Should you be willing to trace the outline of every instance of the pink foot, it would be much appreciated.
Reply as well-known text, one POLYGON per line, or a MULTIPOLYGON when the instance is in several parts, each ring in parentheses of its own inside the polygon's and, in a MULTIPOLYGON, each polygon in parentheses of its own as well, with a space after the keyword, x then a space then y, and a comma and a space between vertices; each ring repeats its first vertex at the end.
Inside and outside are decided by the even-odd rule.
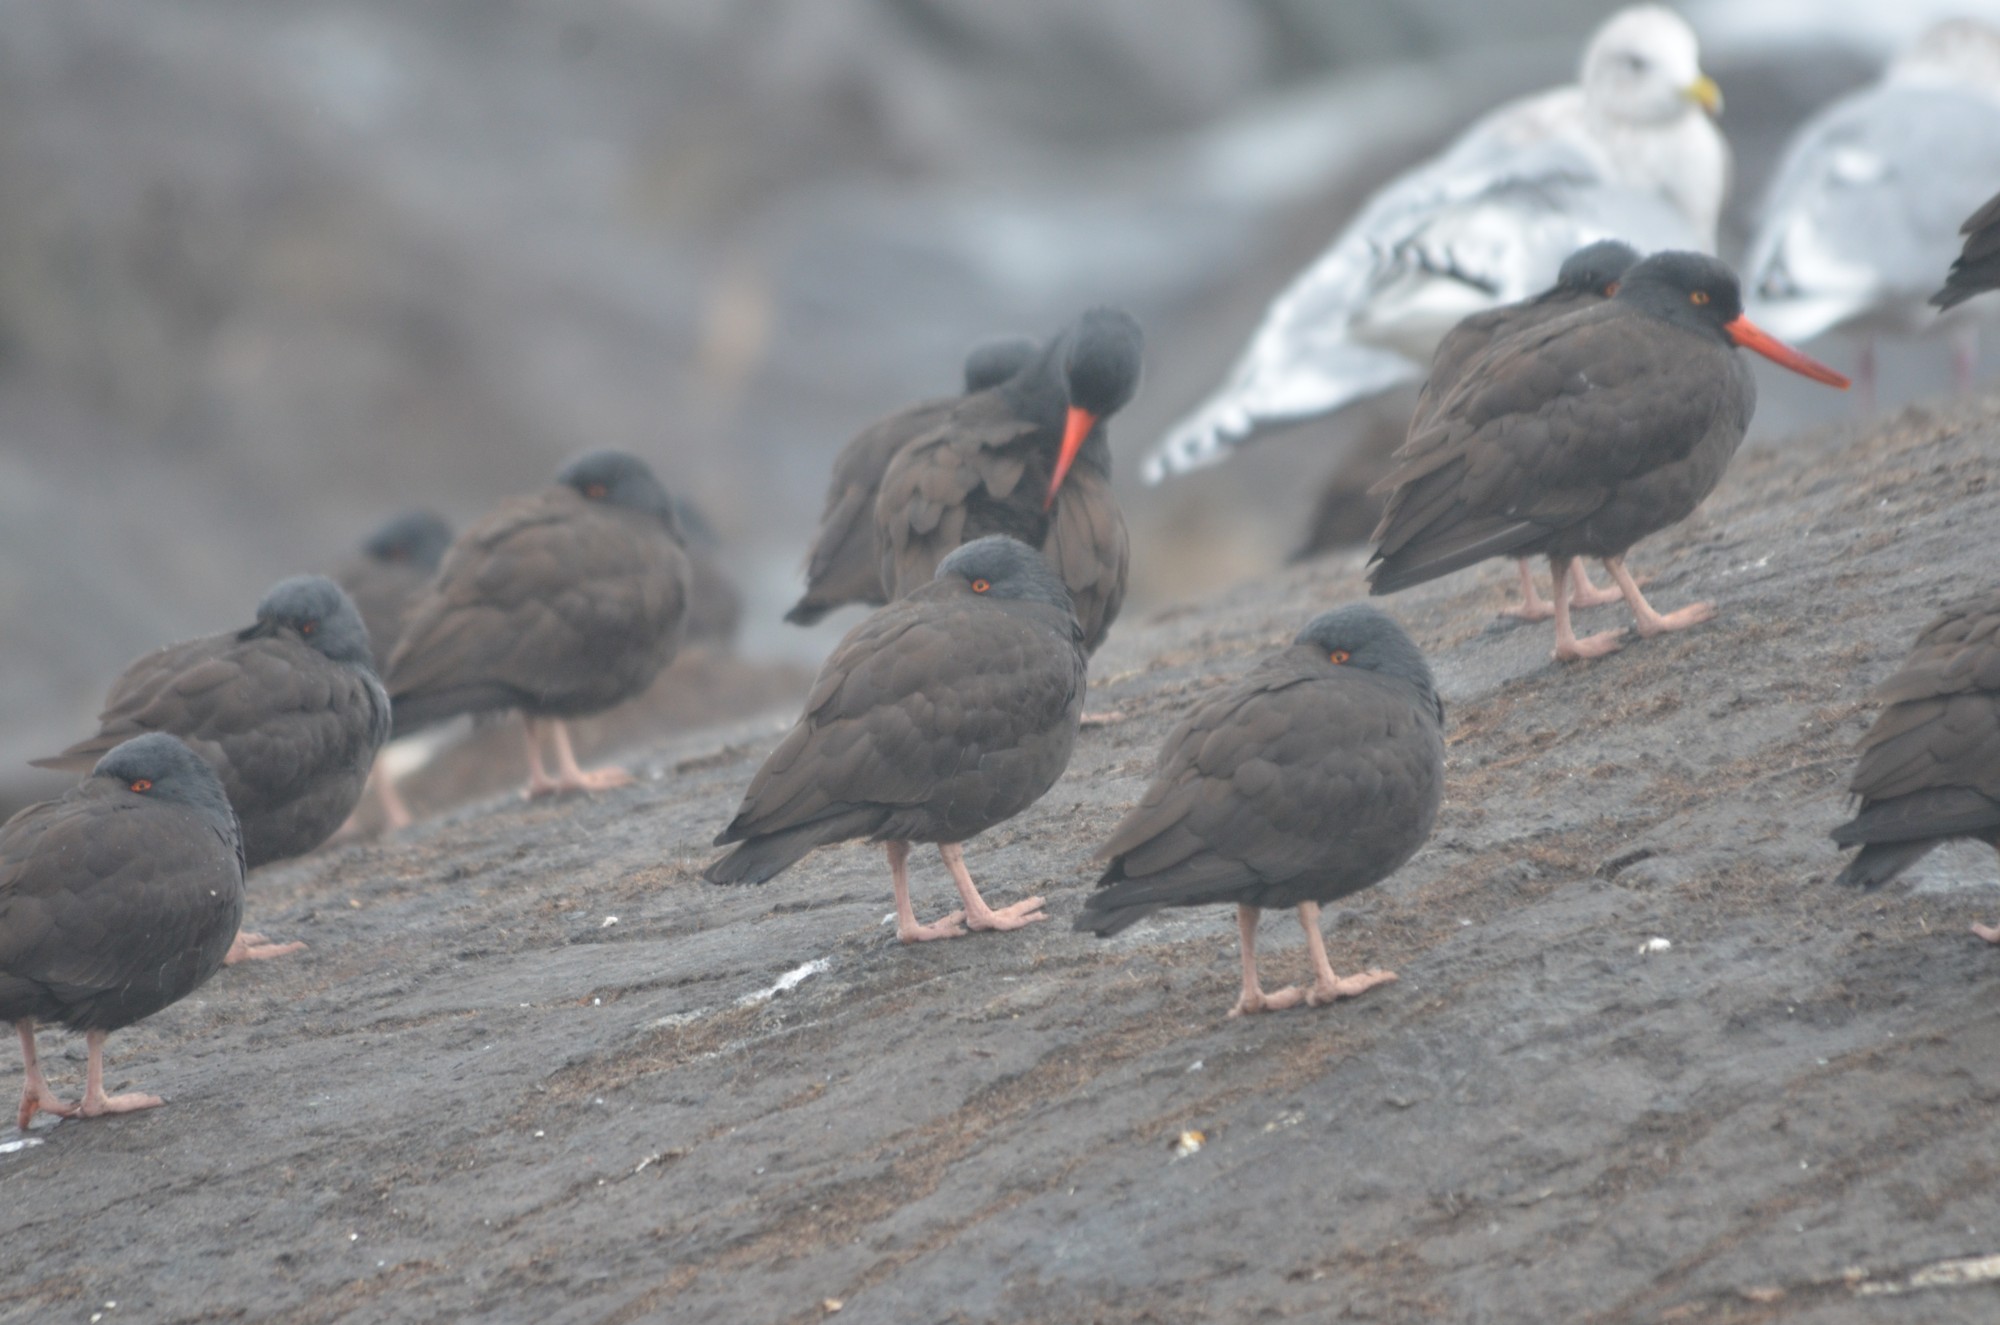
POLYGON ((78 1116, 89 1118, 112 1114, 135 1112, 162 1106, 165 1102, 162 1098, 142 1093, 131 1093, 113 1096, 100 1095, 94 1098, 86 1098, 77 1111, 78 1116))
POLYGON ((22 1133, 28 1131, 36 1112, 45 1112, 58 1117, 76 1117, 80 1106, 65 1103, 44 1085, 38 1090, 33 1082, 24 1088, 17 1118, 17 1126, 22 1133))
POLYGON ((573 775, 565 777, 560 784, 561 789, 592 792, 633 785, 637 778, 625 768, 607 767, 588 771, 579 770, 573 775))
POLYGON ((590 793, 635 784, 636 777, 625 769, 610 767, 596 770, 577 770, 573 773, 565 773, 556 778, 533 776, 523 791, 523 798, 529 800, 572 792, 590 793))
POLYGON ((1970 926, 1971 932, 1989 944, 2000 944, 2000 927, 1989 926, 1975 922, 1970 926))
POLYGON ((1009 931, 1022 928, 1031 923, 1050 919, 1041 909, 1046 899, 1036 896, 997 910, 991 909, 968 917, 967 924, 972 930, 993 931, 1009 931))
POLYGON ((1577 661, 1599 658, 1618 651, 1622 648, 1622 631, 1607 631, 1576 639, 1566 643, 1559 641, 1552 655, 1556 661, 1577 661))
POLYGON ((1305 991, 1293 985, 1268 994, 1260 990, 1244 993, 1228 1014, 1231 1018, 1268 1011, 1283 1010, 1297 1005, 1305 996, 1305 991))
POLYGON ((1118 724, 1126 721, 1126 714, 1116 710, 1107 710, 1096 712, 1086 712, 1080 715, 1080 726, 1086 728, 1104 727, 1118 724))
POLYGON ((965 936, 966 931, 963 924, 964 912, 955 911, 928 925, 898 922, 897 938, 903 943, 912 943, 965 936))
POLYGON ((285 943, 274 943, 262 934, 240 930, 224 959, 225 966, 251 960, 266 960, 289 955, 305 950, 307 945, 301 941, 285 943))
POLYGON ((1341 998, 1355 997, 1377 986, 1397 982, 1398 976, 1392 971, 1374 969, 1330 982, 1318 981, 1305 995, 1306 1004, 1314 1007, 1323 1006, 1341 998))
POLYGON ((1651 637, 1662 633, 1688 628, 1711 620, 1715 614, 1713 603, 1697 602, 1670 613, 1639 621, 1635 627, 1642 637, 1651 637))
POLYGON ((1521 602, 1503 609, 1501 615, 1532 622, 1548 619, 1555 614, 1554 605, 1541 598, 1533 578, 1532 570, 1527 560, 1518 558, 1516 562, 1521 602))

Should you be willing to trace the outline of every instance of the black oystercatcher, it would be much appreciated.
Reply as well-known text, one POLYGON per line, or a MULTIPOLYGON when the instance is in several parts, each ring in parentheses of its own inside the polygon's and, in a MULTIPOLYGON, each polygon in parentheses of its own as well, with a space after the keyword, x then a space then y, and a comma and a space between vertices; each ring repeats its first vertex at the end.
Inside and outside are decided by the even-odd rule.
MULTIPOLYGON (((352 811, 390 726, 389 702, 373 668, 365 627, 346 593, 324 576, 298 576, 279 582, 260 601, 254 626, 168 646, 132 662, 114 684, 101 715, 99 733, 36 765, 81 772, 114 746, 147 731, 177 735, 214 767, 240 821, 248 867, 303 854, 327 840, 352 811)), ((245 933, 229 960, 285 955, 305 945, 266 945, 259 935, 245 933)))
POLYGON ((413 511, 394 517, 382 525, 362 546, 361 554, 337 570, 332 577, 349 596, 366 627, 376 670, 382 673, 402 633, 406 608, 435 572, 452 539, 452 530, 443 519, 431 511, 413 511))
POLYGON ((1403 865, 1430 835, 1443 790, 1442 704, 1423 654, 1395 621, 1371 606, 1353 605, 1314 618, 1289 647, 1264 659, 1238 685, 1201 703, 1166 741, 1153 782, 1098 855, 1111 861, 1075 926, 1107 937, 1164 907, 1236 903, 1244 974, 1241 996, 1230 1015, 1333 1001, 1396 979, 1380 969, 1341 979, 1330 968, 1318 923, 1318 906, 1374 885, 1403 865), (1266 994, 1258 983, 1254 933, 1261 908, 1297 906, 1316 972, 1315 986, 1266 994))
POLYGON ((236 817, 215 771, 176 737, 155 732, 122 742, 105 755, 86 779, 58 799, 29 806, 0 827, 0 1019, 14 1023, 20 1038, 26 1078, 16 1123, 25 1131, 37 1111, 82 1118, 157 1107, 163 1100, 144 1094, 105 1096, 101 1055, 106 1036, 185 997, 215 974, 239 929, 244 905, 244 851, 236 817), (87 1086, 80 1104, 64 1104, 49 1087, 37 1063, 36 1023, 58 1022, 87 1035, 87 1086))
POLYGON ((1698 253, 1656 253, 1628 270, 1614 298, 1505 339, 1477 361, 1405 447, 1409 457, 1386 480, 1395 488, 1378 529, 1370 592, 1391 593, 1497 556, 1548 555, 1552 570, 1558 660, 1598 657, 1619 647, 1617 631, 1577 640, 1570 625, 1569 565, 1578 556, 1602 557, 1645 637, 1694 625, 1713 616, 1712 604, 1696 603, 1664 617, 1653 609, 1624 565, 1625 552, 1643 537, 1685 519, 1716 485, 1743 436, 1756 402, 1753 378, 1734 347, 1748 348, 1796 372, 1844 389, 1847 379, 1771 338, 1743 318, 1736 279, 1724 264, 1698 253))
POLYGON ((1044 551, 1069 589, 1090 652, 1100 646, 1123 601, 1129 551, 1126 529, 1109 487, 1110 454, 1102 423, 1129 402, 1138 386, 1143 336, 1135 320, 1121 310, 1101 308, 1084 313, 1068 330, 1051 340, 1019 374, 997 387, 965 397, 927 434, 913 439, 898 452, 883 478, 875 512, 883 584, 896 599, 927 583, 939 562, 955 547, 988 534, 1006 534, 1044 551))
MULTIPOLYGON (((1625 272, 1641 259, 1636 250, 1619 240, 1601 240, 1578 250, 1562 263, 1556 283, 1545 292, 1523 301, 1471 315, 1456 325, 1440 342, 1411 419, 1408 438, 1439 436, 1428 431, 1428 424, 1467 370, 1495 343, 1612 297, 1625 272)), ((1539 597, 1527 557, 1517 558, 1522 603, 1503 612, 1533 622, 1551 618, 1554 608, 1539 597)), ((1617 602, 1622 595, 1615 589, 1601 589, 1590 582, 1583 562, 1573 563, 1573 607, 1592 606, 1617 602)), ((1407 445, 1392 458, 1399 464, 1411 458, 1407 445)), ((1372 490, 1385 493, 1393 485, 1385 481, 1372 490)))
POLYGON ((1977 294, 2000 287, 2000 195, 1996 195, 1977 210, 1962 226, 1961 233, 1966 237, 1961 254, 1952 264, 1944 286, 1929 301, 1941 309, 1949 309, 1977 294))
POLYGON ((932 583, 879 610, 852 630, 821 668, 800 721, 765 761, 716 845, 741 844, 709 866, 705 877, 716 883, 762 883, 821 845, 858 838, 885 844, 892 876, 900 939, 905 942, 954 937, 970 929, 1008 930, 1045 918, 1037 896, 996 911, 987 906, 966 869, 959 844, 1029 807, 1052 786, 1068 764, 1084 700, 1086 656, 1067 590, 1040 553, 1013 539, 991 535, 956 549, 940 563, 932 583), (918 925, 908 894, 907 859, 910 842, 936 842, 965 908, 928 925, 918 925))
MULTIPOLYGON (((913 439, 930 434, 958 404, 962 396, 923 401, 880 420, 853 438, 836 457, 818 532, 808 556, 806 592, 784 617, 793 624, 813 625, 835 608, 851 603, 881 605, 889 600, 881 580, 881 561, 876 540, 875 505, 883 475, 898 452, 913 439)), ((1037 346, 1027 337, 1006 337, 983 343, 969 353, 964 364, 964 391, 967 396, 990 389, 1014 376, 1034 356, 1037 346)))
MULTIPOLYGON (((1861 802, 1858 815, 1831 833, 1838 845, 1862 847, 1840 876, 1838 882, 1874 888, 1892 879, 1934 847, 1955 837, 1981 840, 2000 850, 2000 590, 1951 609, 1923 630, 1904 666, 1877 689, 1876 696, 1887 704, 1861 743, 1861 756, 1849 789, 1861 802)), ((1975 924, 1974 932, 1990 943, 2000 943, 2000 929, 1975 924)))
POLYGON ((506 503, 462 533, 449 550, 434 582, 412 607, 387 676, 398 735, 461 713, 518 710, 524 722, 530 775, 525 796, 620 786, 634 780, 624 769, 583 770, 577 765, 565 720, 605 710, 643 691, 673 657, 682 637, 691 573, 670 499, 643 460, 617 451, 599 451, 574 459, 558 473, 556 486, 506 503), (558 772, 551 779, 541 761, 544 728, 552 741, 558 772))

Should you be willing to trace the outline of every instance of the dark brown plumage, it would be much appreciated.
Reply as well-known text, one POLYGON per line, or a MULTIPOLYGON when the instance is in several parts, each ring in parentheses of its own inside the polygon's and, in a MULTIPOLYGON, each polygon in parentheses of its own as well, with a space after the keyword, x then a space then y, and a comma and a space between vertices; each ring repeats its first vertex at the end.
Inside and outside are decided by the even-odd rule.
POLYGON ((455 714, 517 709, 526 724, 530 774, 526 795, 597 789, 632 781, 622 769, 584 771, 577 766, 564 719, 601 712, 641 692, 671 660, 682 638, 691 574, 669 498, 642 460, 608 450, 589 454, 566 465, 551 489, 506 503, 459 535, 433 582, 413 605, 386 679, 399 735, 455 714), (558 776, 550 778, 542 764, 541 736, 545 722, 553 743, 558 776))
POLYGON ((1201 703, 1165 742, 1153 782, 1098 855, 1110 861, 1076 926, 1108 937, 1161 908, 1234 903, 1239 909, 1244 988, 1232 1015, 1307 1002, 1316 1006, 1396 978, 1379 970, 1342 980, 1331 971, 1318 926, 1318 906, 1380 882, 1407 861, 1430 835, 1443 790, 1442 704, 1422 653, 1394 621, 1371 606, 1355 605, 1324 614, 1310 623, 1288 648, 1267 657, 1234 687, 1201 703), (1316 969, 1314 989, 1263 993, 1255 970, 1255 925, 1262 907, 1298 907, 1316 969))
POLYGON ((762 883, 824 844, 859 838, 886 844, 903 942, 958 936, 961 920, 973 929, 1011 929, 1043 918, 1037 897, 994 912, 981 898, 963 864, 958 844, 1027 808, 1052 786, 1068 764, 1084 700, 1086 657, 1067 591, 1040 554, 1015 540, 994 536, 975 541, 946 556, 932 583, 877 611, 853 630, 823 665, 799 722, 765 761, 717 845, 739 844, 709 867, 705 877, 716 883, 762 883), (906 861, 910 842, 937 842, 966 908, 928 926, 918 925, 908 896, 906 861))
POLYGON ((1001 386, 963 398, 930 431, 911 440, 896 454, 883 478, 874 512, 883 584, 895 599, 928 582, 941 559, 959 545, 989 534, 1004 534, 1043 550, 1064 577, 1091 652, 1103 641, 1122 604, 1129 556, 1125 524, 1109 489, 1110 454, 1102 423, 1130 401, 1138 385, 1143 335, 1130 315, 1114 309, 1093 309, 1044 347, 1030 364, 1001 386))
POLYGON ((259 602, 256 624, 248 628, 168 646, 133 662, 113 685, 95 735, 36 765, 73 771, 89 770, 111 747, 149 730, 177 735, 214 767, 241 823, 246 860, 250 867, 302 854, 321 844, 341 825, 357 803, 373 759, 389 732, 390 706, 372 665, 365 629, 350 600, 330 579, 302 575, 280 582, 259 602))
MULTIPOLYGON (((852 603, 878 606, 890 600, 883 586, 875 523, 875 506, 883 476, 897 453, 909 442, 934 431, 964 396, 923 401, 881 419, 850 440, 835 459, 820 525, 807 558, 807 590, 784 618, 795 625, 813 625, 835 608, 852 603)), ((971 395, 999 385, 1018 373, 1034 355, 1037 347, 1031 339, 1017 336, 983 343, 968 354, 964 366, 964 394, 971 395)))
POLYGON ((445 520, 430 511, 413 511, 388 520, 363 545, 359 554, 332 574, 354 604, 366 628, 376 671, 382 672, 401 637, 406 609, 437 569, 453 535, 445 520))
POLYGON ((1962 226, 1961 233, 1966 236, 1961 254, 1953 263, 1943 286, 1929 301, 1941 309, 1949 309, 1978 294, 2000 287, 2000 195, 1996 195, 1976 211, 1962 226))
POLYGON ((27 1074, 16 1122, 25 1131, 36 1112, 88 1117, 158 1106, 163 1101, 148 1095, 105 1096, 101 1054, 106 1036, 183 998, 204 983, 223 962, 243 917, 245 865, 238 825, 219 778, 205 761, 174 736, 156 732, 125 741, 108 752, 81 783, 57 799, 28 807, 0 827, 0 1019, 15 1024, 27 1074), (35 1040, 36 1023, 61 1023, 88 1036, 87 1088, 80 1104, 66 1104, 55 1095, 40 1071, 35 1040))
MULTIPOLYGON (((1920 634, 1906 662, 1874 692, 1886 705, 1863 740, 1849 791, 1861 801, 1858 814, 1831 834, 1838 845, 1862 847, 1838 879, 1842 883, 1872 888, 1888 882, 1938 844, 1954 838, 1972 838, 2000 848, 2000 590, 1948 610, 1920 634)), ((2000 930, 1974 927, 1988 942, 2000 942, 2000 930)))
MULTIPOLYGON (((1420 392, 1405 439, 1428 435, 1429 422, 1468 370, 1495 344, 1612 297, 1626 272, 1639 261, 1640 255, 1628 245, 1616 240, 1601 240, 1576 251, 1562 265, 1552 288, 1527 300, 1469 315, 1439 342, 1427 379, 1420 392)), ((1502 612, 1528 621, 1552 618, 1554 607, 1540 598, 1527 557, 1516 559, 1523 602, 1502 612)), ((1603 605, 1620 599, 1617 589, 1605 590, 1590 582, 1583 562, 1574 562, 1572 607, 1603 605)), ((1409 457, 1401 448, 1392 459, 1398 465, 1409 457)), ((1375 490, 1385 493, 1393 484, 1385 479, 1375 490)))
POLYGON ((1623 564, 1624 553, 1641 538, 1685 519, 1716 485, 1743 436, 1755 405, 1755 384, 1736 347, 1749 348, 1814 379, 1845 387, 1846 379, 1771 339, 1742 317, 1738 285, 1726 265, 1700 254, 1663 252, 1629 269, 1615 297, 1502 340, 1479 357, 1406 444, 1401 462, 1385 482, 1394 489, 1377 533, 1370 592, 1392 593, 1496 556, 1547 555, 1551 561, 1559 660, 1600 656, 1619 647, 1616 631, 1577 640, 1569 622, 1569 565, 1578 555, 1603 558, 1645 636, 1693 625, 1712 617, 1713 606, 1701 602, 1664 617, 1652 608, 1623 564))

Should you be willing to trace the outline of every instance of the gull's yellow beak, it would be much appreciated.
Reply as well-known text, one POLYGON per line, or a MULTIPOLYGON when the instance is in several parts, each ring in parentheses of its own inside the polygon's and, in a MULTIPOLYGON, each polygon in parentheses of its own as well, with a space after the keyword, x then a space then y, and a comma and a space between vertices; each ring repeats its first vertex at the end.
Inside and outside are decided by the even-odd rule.
POLYGON ((1683 90, 1683 95, 1703 108, 1712 115, 1720 115, 1724 107, 1724 99, 1721 90, 1712 77, 1703 74, 1683 90))

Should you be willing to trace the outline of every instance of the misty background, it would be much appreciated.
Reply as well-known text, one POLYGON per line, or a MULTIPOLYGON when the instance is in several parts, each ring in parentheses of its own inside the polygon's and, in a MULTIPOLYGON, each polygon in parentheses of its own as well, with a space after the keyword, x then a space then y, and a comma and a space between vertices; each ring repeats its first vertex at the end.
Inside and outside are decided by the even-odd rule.
MULTIPOLYGON (((1570 79, 1587 33, 1617 5, 1568 0, 562 0, 0 0, 0 793, 29 776, 22 762, 83 735, 117 670, 159 643, 246 624, 261 590, 285 574, 334 566, 386 515, 430 505, 461 527, 504 496, 545 485, 565 457, 597 446, 633 450, 706 513, 748 606, 738 647, 749 658, 813 663, 859 616, 851 610, 810 632, 783 625, 835 451, 861 426, 913 400, 952 391, 967 346, 993 332, 1051 333, 1092 303, 1123 304, 1149 333, 1146 383, 1109 430, 1133 546, 1130 616, 1194 599, 1283 563, 1349 438, 1368 426, 1400 428, 1398 396, 1259 445, 1222 468, 1146 490, 1135 463, 1168 422, 1216 385, 1274 292, 1325 245, 1371 188, 1440 146, 1498 101, 1570 79)), ((1722 123, 1738 157, 1723 256, 1733 258, 1783 138, 1819 104, 1862 83, 1933 15, 1996 7, 1739 0, 1686 7, 1729 102, 1722 123)), ((1884 407, 1948 386, 1948 351, 1919 343, 1883 349, 1884 407)), ((1851 412, 1852 402, 1763 375, 1762 437, 1851 412)))

